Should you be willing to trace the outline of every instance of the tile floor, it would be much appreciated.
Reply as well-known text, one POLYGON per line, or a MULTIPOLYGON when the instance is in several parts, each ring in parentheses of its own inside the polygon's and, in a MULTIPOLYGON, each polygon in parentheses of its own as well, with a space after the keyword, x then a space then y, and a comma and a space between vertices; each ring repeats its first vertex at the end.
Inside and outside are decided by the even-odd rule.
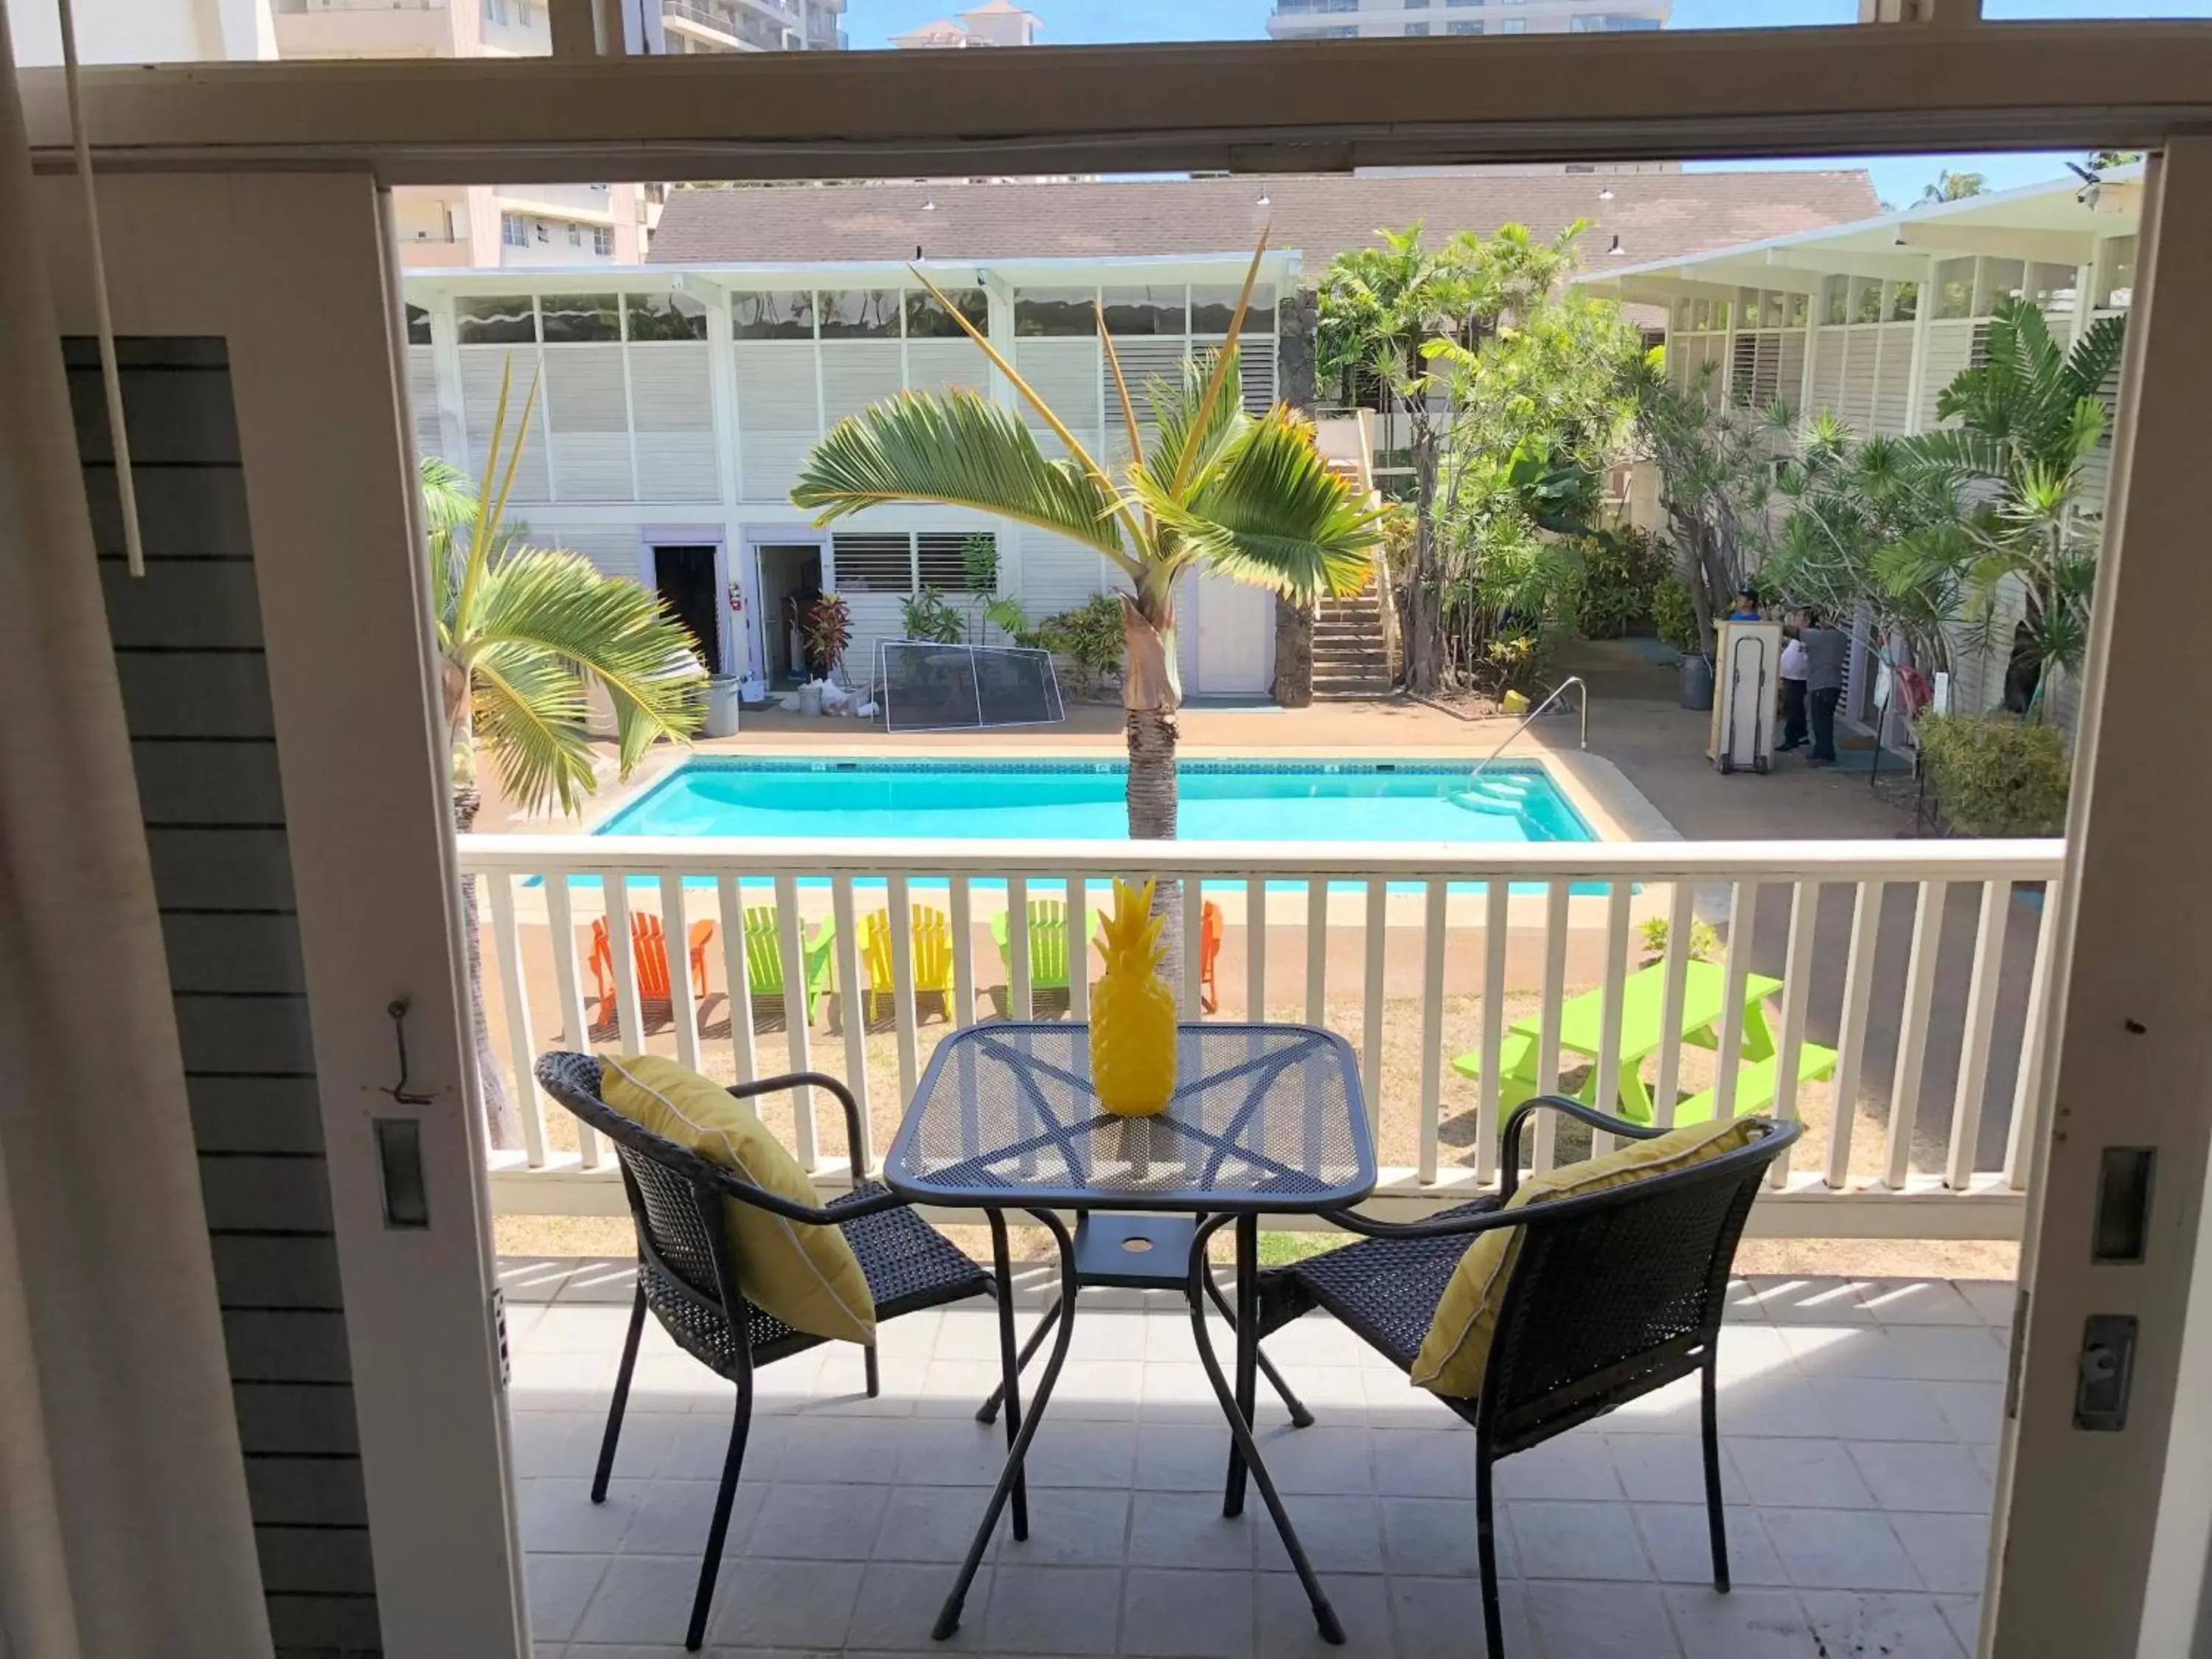
MULTIPOLYGON (((719 1658, 854 1653, 1234 1656, 1327 1654, 1256 1497, 1243 1520, 1222 1520, 1218 1493, 1228 1443, 1179 1307, 1127 1292, 1091 1292, 1076 1322, 1071 1357, 1030 1458, 1031 1539, 994 1541, 954 1640, 933 1645, 928 1630, 1000 1463, 1004 1441, 970 1416, 995 1377, 995 1326, 984 1304, 905 1317, 883 1329, 883 1397, 866 1399, 856 1352, 819 1350, 768 1367, 707 1644, 719 1658)), ((1707 1583, 1693 1391, 1680 1385, 1498 1466, 1507 1649, 1513 1659, 1965 1659, 1977 1626, 2013 1288, 1989 1282, 1753 1279, 1737 1285, 1720 1359, 1734 1594, 1719 1596, 1707 1583)), ((731 1390, 649 1326, 608 1502, 586 1499, 630 1291, 622 1263, 507 1262, 520 1514, 538 1659, 673 1659, 679 1644, 729 1423, 731 1390)), ((1468 1431, 1339 1327, 1316 1316, 1271 1339, 1269 1348, 1321 1419, 1296 1431, 1262 1385, 1266 1454, 1349 1634, 1343 1655, 1468 1659, 1481 1654, 1468 1431)))

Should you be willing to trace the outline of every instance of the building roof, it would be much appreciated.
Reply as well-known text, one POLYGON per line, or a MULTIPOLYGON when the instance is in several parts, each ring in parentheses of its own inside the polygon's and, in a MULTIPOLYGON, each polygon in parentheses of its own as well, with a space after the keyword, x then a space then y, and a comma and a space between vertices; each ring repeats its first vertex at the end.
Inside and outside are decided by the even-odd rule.
POLYGON ((657 263, 869 261, 909 258, 918 245, 930 259, 1139 257, 1231 252, 1248 247, 1267 225, 1274 247, 1298 252, 1314 272, 1342 251, 1370 243, 1376 228, 1424 222, 1432 237, 1466 228, 1486 234, 1510 222, 1548 236, 1580 216, 1592 224, 1582 244, 1589 266, 1662 260, 1750 240, 1811 231, 1875 213, 1880 204, 1863 170, 1528 175, 1451 173, 1407 176, 1276 175, 1113 182, 873 183, 671 191, 648 255, 657 263))

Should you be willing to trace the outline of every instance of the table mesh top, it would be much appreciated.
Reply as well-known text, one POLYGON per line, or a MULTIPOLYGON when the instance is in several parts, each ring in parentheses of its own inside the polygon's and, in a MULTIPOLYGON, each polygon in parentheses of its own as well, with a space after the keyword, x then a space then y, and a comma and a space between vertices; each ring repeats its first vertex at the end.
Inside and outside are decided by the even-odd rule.
POLYGON ((922 1202, 1096 1204, 1100 1207, 1313 1212, 1355 1202, 1371 1190, 1376 1170, 1357 1068, 1349 1045, 1334 1033, 1292 1024, 1187 1024, 1179 1029, 1178 1087, 1166 1113, 1129 1120, 1104 1112, 1091 1087, 1087 1026, 1054 1023, 981 1024, 948 1036, 935 1052, 890 1153, 886 1175, 894 1189, 922 1202))

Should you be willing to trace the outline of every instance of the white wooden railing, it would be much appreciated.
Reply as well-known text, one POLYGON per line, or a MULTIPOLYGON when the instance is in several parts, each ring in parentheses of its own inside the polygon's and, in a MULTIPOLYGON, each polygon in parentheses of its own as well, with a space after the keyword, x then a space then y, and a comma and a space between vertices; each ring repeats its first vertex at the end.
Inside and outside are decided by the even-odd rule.
MULTIPOLYGON (((1753 958, 1784 985, 1770 1006, 1778 1072, 1773 1113, 1808 1118, 1808 1132, 1753 1215, 1754 1231, 1796 1237, 2002 1237, 2018 1235, 2037 1105, 2062 844, 2053 842, 1560 843, 1518 846, 787 840, 514 836, 462 837, 461 869, 479 878, 485 986, 495 1042, 522 1103, 523 1148, 492 1155, 495 1205, 524 1213, 620 1213, 623 1200, 611 1161, 594 1139, 529 1084, 534 1054, 583 1032, 592 924, 605 921, 620 1031, 645 1030, 630 929, 639 909, 663 918, 674 1016, 649 1041, 687 1063, 736 1077, 818 1067, 842 1075, 884 1123, 913 1091, 934 1028, 920 1024, 908 929, 891 928, 896 1075, 871 1075, 865 1022, 836 1015, 834 994, 812 1023, 805 1015, 801 939, 833 919, 835 985, 863 985, 859 927, 870 911, 927 902, 948 914, 954 958, 950 1021, 973 1023, 985 987, 1012 1018, 1033 1016, 1026 900, 1064 897, 1073 882, 1099 908, 1109 874, 1184 878, 1181 898, 1185 1017, 1198 1018, 1201 902, 1217 901, 1243 946, 1221 952, 1225 976, 1241 957, 1244 996, 1224 995, 1224 1018, 1268 1006, 1269 930, 1304 935, 1304 1018, 1325 1024, 1333 939, 1341 975, 1356 943, 1361 996, 1353 1040, 1386 1154, 1377 1212, 1403 1215, 1462 1201, 1494 1182, 1497 1098, 1510 996, 1542 1012, 1538 1086, 1553 1087, 1563 1069, 1553 1012, 1576 988, 1602 989, 1596 1078, 1619 1071, 1626 986, 1642 921, 1665 919, 1661 1030, 1651 1098, 1662 1121, 1670 1119, 1683 1071, 1682 1009, 1692 920, 1712 920, 1729 943, 1713 1075, 1717 1111, 1734 1109, 1753 958), (774 905, 785 987, 781 1032, 756 1035, 739 908, 774 905), (699 920, 717 921, 708 959, 726 998, 728 1037, 704 1038, 685 938, 699 920), (1476 1115, 1452 1127, 1462 1157, 1445 1157, 1443 1097, 1449 1054, 1471 1048, 1482 1055, 1476 1115), (2014 1084, 2002 1158, 1977 1157, 2002 1022, 2014 1084), (1386 1021, 1419 1020, 1419 1059, 1410 1084, 1385 1067, 1386 1021), (1815 1031, 1837 1050, 1832 1079, 1797 1085, 1798 1056, 1815 1031), (1925 1085, 1954 1051, 1948 1128, 1925 1085), (981 926, 1003 909, 1011 945, 1005 974, 981 926), (1480 1016, 1447 1030, 1450 999, 1480 996, 1480 1016), (1385 1011, 1392 981, 1419 988, 1397 1012, 1385 1011), (1411 1144, 1413 1162, 1391 1164, 1390 1146, 1411 1144), (1771 938, 1753 927, 1765 894, 1771 938)), ((817 1102, 799 1101, 790 1126, 798 1157, 831 1188, 844 1180, 841 1137, 817 1134, 817 1102)), ((1068 991, 1069 1017, 1085 1017, 1089 985, 1078 971, 1068 991)), ((1534 1150, 1540 1169, 1557 1156, 1548 1121, 1534 1150)))

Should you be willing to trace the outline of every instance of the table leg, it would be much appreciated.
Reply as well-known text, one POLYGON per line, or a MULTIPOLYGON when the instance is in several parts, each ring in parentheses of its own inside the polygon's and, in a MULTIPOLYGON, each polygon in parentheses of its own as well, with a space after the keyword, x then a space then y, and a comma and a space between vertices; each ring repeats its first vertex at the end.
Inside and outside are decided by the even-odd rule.
MULTIPOLYGON (((1211 1235, 1229 1219, 1224 1216, 1200 1225, 1193 1243, 1187 1297, 1199 1356, 1228 1423, 1236 1455, 1235 1472, 1249 1471, 1310 1601, 1320 1634, 1332 1644, 1343 1645, 1345 1634, 1303 1547, 1277 1489, 1266 1468, 1249 1425, 1249 1370, 1244 1371, 1247 1404, 1243 1407, 1213 1350, 1208 1330, 1200 1279, 1208 1271, 1206 1249, 1211 1235)), ((1240 1237, 1238 1292, 1240 1367, 1243 1364, 1245 1343, 1257 1344, 1256 1247, 1248 1253, 1240 1237)), ((1249 1220, 1253 1243, 1256 1246, 1256 1218, 1240 1219, 1239 1234, 1245 1232, 1244 1220, 1249 1220)))
POLYGON ((1760 1060, 1774 1057, 1776 1047, 1764 1012, 1765 996, 1748 999, 1744 1012, 1742 1045, 1743 1058, 1749 1060, 1760 1060))
MULTIPOLYGON (((1060 1255, 1061 1308, 1057 1336, 1027 1412, 1022 1413, 1004 1468, 992 1492, 978 1528, 932 1632, 935 1640, 947 1640, 959 1626, 964 1601, 999 1520, 1022 1478, 1025 1455, 1042 1419, 1069 1350, 1078 1284, 1073 1240, 1056 1213, 1041 1210, 1029 1212, 1054 1235, 1060 1255)), ((1010 1328, 1002 1325, 1002 1340, 1010 1328)))
MULTIPOLYGON (((1013 1291, 1007 1230, 1002 1212, 989 1212, 992 1237, 1002 1375, 1001 1387, 1006 1436, 1010 1455, 1018 1437, 1022 1415, 1019 1383, 1020 1358, 1017 1357, 1012 1304, 1013 1291)), ((1012 1496, 1013 1538, 1025 1541, 1029 1534, 1025 1474, 1018 1472, 1012 1496)))
MULTIPOLYGON (((1248 1430, 1256 1419, 1257 1293, 1257 1216, 1248 1212, 1236 1218, 1235 1410, 1248 1430)), ((1237 1439, 1232 1438, 1224 1496, 1224 1516, 1233 1519, 1243 1512, 1246 1487, 1246 1466, 1237 1439)))

